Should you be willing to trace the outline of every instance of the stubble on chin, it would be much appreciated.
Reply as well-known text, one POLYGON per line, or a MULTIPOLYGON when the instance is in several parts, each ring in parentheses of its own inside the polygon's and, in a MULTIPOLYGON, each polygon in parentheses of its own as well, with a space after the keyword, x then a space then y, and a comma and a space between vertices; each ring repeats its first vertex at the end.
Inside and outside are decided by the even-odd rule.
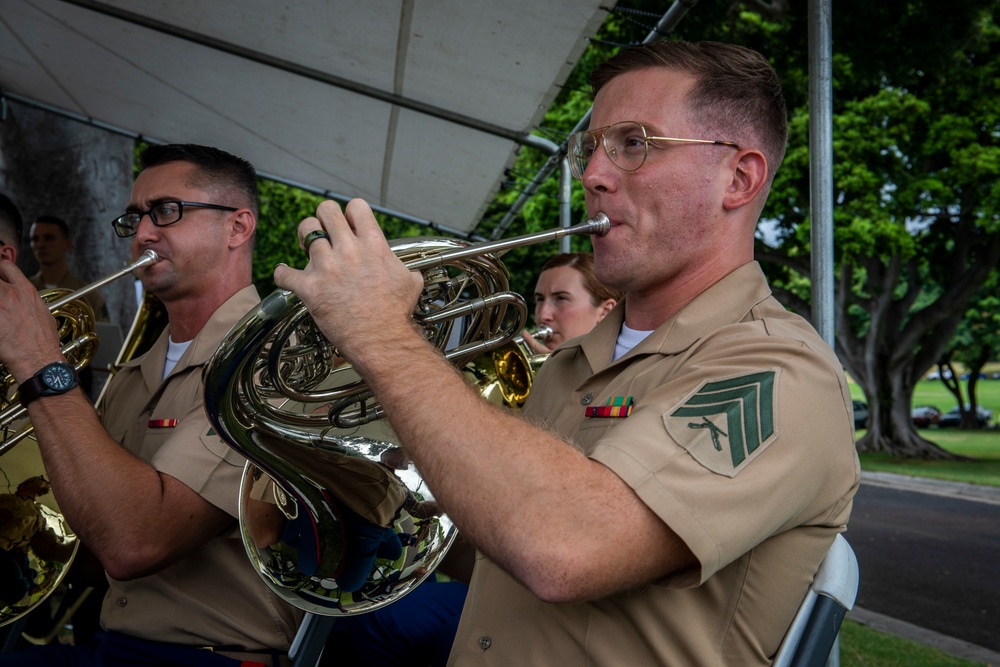
POLYGON ((594 270, 596 278, 602 283, 611 287, 627 292, 631 282, 631 273, 634 267, 634 263, 627 246, 617 246, 613 249, 607 248, 602 252, 595 250, 595 261, 594 270))
POLYGON ((145 268, 139 279, 145 290, 162 299, 166 295, 176 282, 176 279, 166 267, 156 265, 156 266, 145 268), (152 269, 160 269, 155 274, 152 269))

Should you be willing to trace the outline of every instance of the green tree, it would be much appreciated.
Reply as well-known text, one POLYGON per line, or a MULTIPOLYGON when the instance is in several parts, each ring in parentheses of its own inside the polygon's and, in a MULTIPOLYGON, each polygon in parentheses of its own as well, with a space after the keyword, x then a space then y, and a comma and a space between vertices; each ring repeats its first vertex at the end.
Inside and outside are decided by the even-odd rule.
MULTIPOLYGON (((276 289, 273 280, 273 269, 279 262, 298 268, 304 268, 308 259, 298 245, 297 228, 302 219, 315 215, 318 206, 326 197, 267 179, 258 179, 261 204, 254 252, 253 281, 262 297, 276 289)), ((428 229, 419 225, 376 213, 380 226, 388 239, 428 235, 428 229)), ((342 206, 347 202, 340 202, 342 206)))
POLYGON ((994 270, 986 283, 974 297, 951 342, 951 346, 937 363, 942 381, 955 398, 961 414, 961 427, 971 429, 980 428, 975 412, 978 405, 976 390, 980 374, 988 361, 995 359, 1000 349, 1000 272, 994 270), (968 375, 963 393, 961 375, 957 371, 956 362, 963 367, 968 375))
MULTIPOLYGON (((842 5, 832 24, 844 26, 834 37, 835 112, 834 117, 835 258, 838 265, 836 343, 838 355, 869 400, 869 426, 858 448, 910 457, 947 458, 951 455, 919 435, 910 418, 913 388, 924 372, 945 352, 972 296, 981 288, 1000 257, 997 174, 1000 169, 1000 106, 996 92, 1000 65, 998 33, 992 17, 996 2, 971 1, 953 3, 945 15, 917 3, 893 2, 842 5), (855 33, 850 40, 836 38, 846 30, 855 33)), ((776 266, 781 299, 795 309, 805 313, 809 296, 798 276, 809 277, 808 108, 798 107, 792 114, 790 148, 766 213, 778 221, 781 238, 779 248, 758 247, 758 257, 776 266)))
MULTIPOLYGON (((1000 190, 996 176, 1000 169, 997 28, 992 18, 997 0, 957 0, 945 14, 918 3, 890 0, 877 3, 848 3, 833 8, 835 250, 838 269, 836 349, 846 369, 865 391, 871 410, 869 429, 859 448, 917 457, 948 457, 948 453, 918 435, 910 418, 913 388, 922 374, 946 350, 967 305, 1000 257, 1000 236, 996 207, 1000 190)), ((758 244, 757 255, 772 281, 776 294, 788 307, 810 317, 810 248, 808 101, 808 5, 776 1, 699 4, 677 25, 676 34, 685 39, 713 39, 746 45, 767 55, 781 75, 790 112, 790 145, 763 218, 777 227, 777 246, 758 244)), ((598 38, 602 45, 642 39, 627 17, 612 16, 598 38)), ((541 213, 550 222, 556 219, 553 189, 523 212, 530 227, 541 213)), ((579 67, 568 87, 578 96, 585 88, 579 67)), ((573 203, 582 216, 582 193, 575 187, 573 203)), ((591 49, 596 62, 610 51, 591 49)), ((571 120, 579 117, 577 109, 567 104, 571 120)), ((560 118, 550 113, 546 120, 556 126, 560 118)), ((656 3, 629 3, 653 9, 656 3)), ((568 93, 565 102, 581 99, 568 93)))

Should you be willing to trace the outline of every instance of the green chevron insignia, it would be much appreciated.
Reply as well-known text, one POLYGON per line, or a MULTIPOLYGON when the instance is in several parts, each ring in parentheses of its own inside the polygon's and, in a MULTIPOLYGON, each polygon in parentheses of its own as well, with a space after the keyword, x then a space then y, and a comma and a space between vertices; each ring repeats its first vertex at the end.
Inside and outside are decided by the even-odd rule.
POLYGON ((679 405, 664 415, 664 422, 670 435, 685 448, 703 465, 716 473, 733 476, 743 468, 776 438, 775 384, 780 370, 774 369, 726 379, 705 382, 679 405))

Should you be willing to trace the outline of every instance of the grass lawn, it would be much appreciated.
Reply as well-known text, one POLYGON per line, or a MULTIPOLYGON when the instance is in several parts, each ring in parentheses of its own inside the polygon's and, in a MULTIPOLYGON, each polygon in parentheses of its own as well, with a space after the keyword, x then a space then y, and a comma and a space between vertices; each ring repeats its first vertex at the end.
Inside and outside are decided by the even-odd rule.
MULTIPOLYGON (((950 428, 943 429, 935 427, 918 430, 921 436, 950 452, 975 459, 974 461, 930 461, 899 459, 883 454, 864 453, 860 455, 863 470, 895 473, 1000 487, 1000 430, 995 422, 1000 414, 1000 380, 980 380, 977 384, 977 401, 993 412, 992 428, 978 431, 966 431, 950 428)), ((924 380, 919 382, 914 392, 913 405, 933 405, 945 412, 955 406, 956 401, 940 381, 924 380)), ((852 396, 863 400, 864 396, 856 384, 851 383, 852 396)))
POLYGON ((954 657, 928 646, 880 632, 851 620, 849 613, 841 628, 840 643, 840 664, 844 667, 975 667, 983 664, 954 657))

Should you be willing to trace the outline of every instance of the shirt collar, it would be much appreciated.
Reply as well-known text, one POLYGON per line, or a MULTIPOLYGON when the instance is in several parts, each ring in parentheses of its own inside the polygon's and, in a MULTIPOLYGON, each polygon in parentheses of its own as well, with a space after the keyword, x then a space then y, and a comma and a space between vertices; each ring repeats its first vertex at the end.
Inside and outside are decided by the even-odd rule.
MULTIPOLYGON (((771 292, 758 262, 754 261, 743 265, 724 277, 699 295, 672 318, 662 324, 622 359, 632 358, 639 354, 677 354, 684 351, 707 333, 723 326, 741 321, 753 307, 770 296, 771 292)), ((612 353, 624 318, 626 296, 589 334, 563 344, 560 349, 581 349, 595 373, 610 365, 612 353)))
MULTIPOLYGON (((208 362, 217 349, 219 342, 236 323, 260 301, 256 288, 251 285, 244 288, 233 295, 216 310, 185 352, 172 372, 172 374, 193 365, 202 365, 208 362)), ((165 359, 170 328, 168 324, 147 353, 122 364, 123 367, 132 367, 141 365, 146 358, 157 360, 158 369, 148 368, 154 377, 157 372, 162 373, 162 363, 165 359)))

